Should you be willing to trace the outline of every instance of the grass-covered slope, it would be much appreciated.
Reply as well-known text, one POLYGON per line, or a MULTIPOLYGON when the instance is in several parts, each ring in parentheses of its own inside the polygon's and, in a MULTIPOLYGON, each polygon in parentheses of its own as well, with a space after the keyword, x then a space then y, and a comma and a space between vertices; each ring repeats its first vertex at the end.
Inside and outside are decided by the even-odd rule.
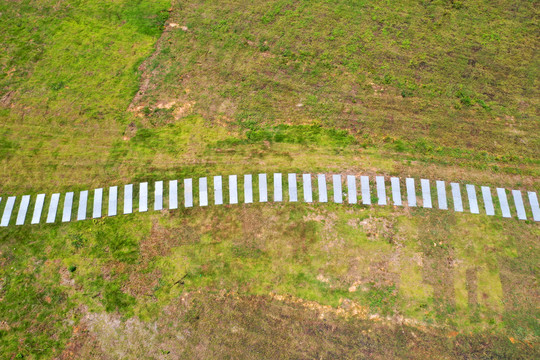
POLYGON ((539 229, 534 225, 467 214, 434 214, 427 210, 410 211, 345 205, 310 205, 285 203, 201 208, 160 213, 146 213, 71 224, 10 228, 1 232, 1 258, 0 345, 3 354, 21 354, 29 358, 60 356, 64 358, 162 358, 182 356, 186 358, 257 357, 258 351, 272 358, 273 344, 287 357, 323 357, 477 358, 494 357, 519 358, 538 356, 537 266, 539 229))
MULTIPOLYGON (((275 171, 402 175, 532 190, 539 189, 538 95, 537 12, 532 2, 412 1, 199 1, 171 3, 164 1, 20 1, 0 1, 0 125, 0 195, 89 189, 133 182, 275 171)), ((281 356, 292 358, 538 358, 538 242, 540 235, 537 223, 424 209, 283 203, 213 207, 140 214, 65 224, 12 227, 0 230, 0 358, 273 358, 281 356)))
POLYGON ((418 153, 419 157, 434 157, 445 161, 478 160, 482 163, 510 163, 537 173, 539 148, 538 125, 538 58, 534 55, 538 44, 536 24, 537 10, 531 2, 455 1, 303 1, 284 0, 280 1, 213 1, 180 3, 170 19, 176 26, 165 33, 158 51, 146 64, 146 74, 151 84, 134 103, 157 125, 167 121, 163 104, 175 105, 168 111, 179 116, 188 111, 194 111, 217 123, 223 122, 258 129, 279 124, 301 124, 319 122, 324 125, 348 130, 364 145, 374 144, 405 153, 418 153))
POLYGON ((74 186, 80 183, 90 183, 98 177, 103 177, 103 167, 113 142, 121 137, 123 121, 127 121, 125 110, 138 88, 138 66, 152 51, 152 47, 161 33, 163 23, 168 17, 169 1, 47 1, 0 1, 0 28, 2 48, 0 55, 0 114, 2 126, 0 130, 0 157, 2 173, 1 187, 4 191, 51 190, 55 187, 74 186))

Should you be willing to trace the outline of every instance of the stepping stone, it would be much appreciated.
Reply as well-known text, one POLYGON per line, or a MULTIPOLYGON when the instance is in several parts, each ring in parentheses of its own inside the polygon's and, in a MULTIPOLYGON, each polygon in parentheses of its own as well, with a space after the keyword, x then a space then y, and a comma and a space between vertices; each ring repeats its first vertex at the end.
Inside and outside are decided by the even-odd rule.
POLYGON ((108 216, 115 216, 117 215, 118 195, 118 188, 117 186, 113 186, 109 188, 108 207, 108 216))
POLYGON ((386 192, 385 184, 385 180, 383 176, 376 176, 377 195, 378 199, 378 205, 387 205, 386 192))
POLYGON ((398 177, 392 177, 391 179, 392 197, 394 205, 398 206, 402 206, 402 202, 400 186, 400 181, 398 177))
POLYGON ((249 175, 244 175, 244 202, 247 203, 253 203, 253 196, 252 179, 252 175, 248 174, 249 175))
POLYGON ((309 203, 313 202, 312 191, 312 186, 311 175, 309 174, 303 174, 303 189, 304 201, 308 203, 309 203))
POLYGON ((351 204, 356 204, 357 202, 357 194, 356 181, 356 177, 352 175, 347 175, 347 179, 348 199, 348 203, 351 204))
POLYGON ((531 210, 533 214, 533 220, 536 221, 540 221, 540 209, 538 206, 538 197, 536 197, 536 193, 531 191, 530 191, 526 193, 529 197, 529 204, 531 204, 531 210))
POLYGON ((103 190, 104 189, 100 188, 94 190, 93 212, 93 218, 100 218, 102 215, 102 204, 103 190))
POLYGON ((238 202, 237 180, 237 175, 230 175, 229 178, 229 203, 232 204, 237 204, 238 202))
POLYGON ((48 211, 47 220, 46 218, 46 223, 54 223, 56 218, 57 210, 60 197, 60 193, 56 193, 51 195, 51 199, 48 211))
POLYGON ((163 209, 163 181, 156 181, 155 183, 154 196, 154 209, 155 211, 159 211, 163 209))
POLYGON ((282 188, 282 174, 280 173, 274 173, 274 202, 279 202, 283 201, 282 188))
POLYGON ((147 212, 148 210, 148 184, 149 183, 145 182, 144 183, 140 183, 139 188, 140 186, 139 193, 139 212, 147 212))
POLYGON ((23 225, 25 221, 28 208, 30 201, 30 195, 24 195, 21 200, 21 202, 19 208, 18 215, 16 221, 16 225, 23 225))
POLYGON ((511 216, 506 191, 504 188, 498 188, 496 189, 499 200, 499 202, 501 207, 502 217, 506 218, 510 218, 511 216))
POLYGON ((79 221, 84 220, 86 219, 87 207, 88 196, 88 192, 89 191, 85 190, 80 192, 79 200, 79 204, 77 214, 77 220, 79 221))
POLYGON ((457 183, 451 183, 451 189, 453 198, 454 210, 457 212, 462 212, 464 211, 463 207, 461 194, 460 189, 460 185, 457 183))
POLYGON ((437 180, 436 183, 437 190, 438 208, 442 210, 448 210, 448 206, 447 199, 445 183, 446 182, 437 180))
POLYGON ((0 226, 5 227, 7 227, 9 223, 12 212, 16 198, 17 197, 8 197, 2 218, 0 224, 0 226))
POLYGON ((45 199, 45 194, 38 194, 36 198, 36 202, 34 208, 33 216, 32 217, 31 224, 38 224, 40 221, 45 199))
POLYGON ((333 180, 333 192, 334 202, 337 203, 341 203, 343 202, 342 183, 341 179, 341 175, 334 175, 332 176, 333 180))
POLYGON ((267 202, 268 200, 267 180, 267 175, 265 174, 260 174, 258 175, 259 183, 259 202, 267 202))
POLYGON ((199 178, 199 205, 202 206, 208 206, 208 195, 207 182, 207 178, 205 177, 201 177, 203 178, 199 178))
POLYGON ((523 201, 521 191, 517 190, 512 190, 512 194, 514 199, 514 203, 515 203, 517 215, 519 220, 525 220, 527 219, 526 215, 523 201))
POLYGON ((124 214, 131 214, 133 211, 133 184, 129 184, 124 186, 124 203, 123 210, 124 214))
POLYGON ((474 185, 468 184, 467 183, 466 188, 466 189, 468 197, 470 212, 474 214, 479 214, 479 209, 476 194, 474 185))
POLYGON ((184 196, 185 206, 186 208, 191 207, 193 207, 193 195, 192 180, 191 178, 189 179, 184 179, 184 196))
POLYGON ((529 203, 530 203, 534 221, 540 221, 540 212, 539 203, 536 192, 528 192, 529 203))
POLYGON ((73 202, 74 193, 72 192, 68 192, 65 196, 64 203, 62 219, 62 222, 69 222, 71 219, 72 208, 73 202))
POLYGON ((178 209, 178 181, 176 180, 170 180, 169 183, 169 209, 178 209))
POLYGON ((495 215, 494 207, 491 193, 490 188, 485 186, 481 186, 481 190, 485 209, 488 216, 491 216, 495 215))
POLYGON ((420 181, 421 183, 421 187, 423 203, 423 207, 426 208, 432 208, 432 204, 431 193, 430 184, 429 180, 425 179, 421 179, 420 181))
POLYGON ((408 206, 411 207, 416 207, 417 205, 415 189, 415 182, 413 178, 406 178, 406 184, 407 198, 408 206))
POLYGON ((296 174, 294 173, 289 173, 288 176, 289 199, 290 202, 296 202, 298 201, 297 190, 297 185, 296 174))
POLYGON ((371 198, 369 186, 369 177, 367 176, 362 176, 360 177, 361 183, 362 203, 362 204, 366 205, 370 205, 371 203, 371 198))
POLYGON ((223 203, 222 179, 222 177, 220 176, 214 176, 213 183, 214 181, 214 201, 215 205, 222 205, 223 203))
POLYGON ((325 174, 318 174, 318 186, 319 198, 319 202, 324 203, 328 202, 327 191, 327 187, 326 178, 325 174))

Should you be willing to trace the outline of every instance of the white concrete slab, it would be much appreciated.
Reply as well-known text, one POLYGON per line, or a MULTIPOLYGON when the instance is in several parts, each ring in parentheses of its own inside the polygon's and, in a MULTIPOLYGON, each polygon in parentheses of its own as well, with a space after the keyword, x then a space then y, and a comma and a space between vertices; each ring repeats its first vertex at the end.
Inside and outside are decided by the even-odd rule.
POLYGON ((313 202, 312 189, 312 184, 311 175, 309 174, 303 174, 303 189, 304 201, 309 203, 313 202))
POLYGON ((493 216, 495 213, 490 188, 485 186, 481 186, 481 190, 484 204, 485 211, 488 216, 493 216))
POLYGON ((298 200, 297 182, 296 175, 295 173, 289 173, 288 176, 288 181, 289 201, 292 202, 297 202, 298 200))
POLYGON ((318 182, 319 202, 324 203, 328 202, 327 191, 327 187, 326 178, 325 174, 318 174, 318 182))
POLYGON ((60 196, 59 192, 51 195, 51 201, 50 201, 46 223, 53 223, 55 222, 60 196))
POLYGON ((186 208, 191 207, 193 207, 193 188, 192 179, 190 178, 188 179, 184 179, 184 204, 186 208))
POLYGON ((30 195, 24 195, 21 200, 17 217, 16 221, 16 225, 23 225, 25 221, 28 208, 30 201, 30 195))
POLYGON ((371 198, 369 184, 369 177, 367 176, 360 176, 361 184, 362 204, 366 205, 370 205, 371 203, 371 198))
POLYGON ((506 190, 503 188, 498 188, 496 189, 499 200, 500 208, 501 206, 502 217, 506 218, 510 218, 511 216, 510 207, 509 209, 508 199, 506 194, 506 190))
POLYGON ((65 194, 64 204, 62 218, 62 222, 67 222, 71 221, 71 217, 73 201, 74 194, 73 192, 69 192, 65 194))
POLYGON ((155 183, 154 196, 154 210, 157 211, 163 210, 163 181, 156 181, 155 183))
POLYGON ((99 188, 94 190, 93 211, 93 218, 100 218, 102 215, 102 207, 103 189, 99 188))
POLYGON ((536 192, 528 192, 528 196, 534 221, 540 221, 540 210, 539 203, 536 192))
POLYGON ((453 200, 454 210, 457 212, 462 212, 464 211, 463 206, 461 194, 460 187, 459 183, 450 183, 453 200))
POLYGON ((33 216, 32 217, 31 224, 36 224, 40 223, 43 208, 45 199, 45 194, 38 194, 36 198, 36 202, 34 208, 33 216))
POLYGON ((113 186, 109 188, 108 195, 108 216, 116 216, 117 214, 118 202, 118 188, 117 186, 113 186))
POLYGON ((421 187, 423 203, 423 207, 426 208, 432 208, 432 204, 431 193, 430 183, 428 179, 422 179, 420 181, 421 183, 421 187))
POLYGON ((466 189, 468 197, 470 212, 474 214, 479 214, 479 210, 476 193, 475 188, 475 186, 470 184, 466 184, 466 189))
POLYGON ((343 202, 342 181, 341 175, 335 174, 333 176, 332 174, 333 184, 333 194, 334 202, 337 203, 341 203, 343 202))
POLYGON ((247 203, 253 203, 253 182, 251 173, 246 175, 244 175, 244 202, 247 203))
POLYGON ((16 197, 12 196, 14 197, 8 197, 2 218, 0 224, 0 226, 4 227, 8 227, 13 208, 15 203, 16 197))
POLYGON ((203 178, 199 178, 199 205, 202 206, 208 206, 208 195, 207 178, 205 177, 201 177, 203 178))
POLYGON ((229 203, 232 204, 237 204, 238 202, 238 198, 237 179, 237 175, 229 175, 229 203))
POLYGON ((176 180, 170 180, 169 183, 169 209, 178 209, 178 181, 176 180))
POLYGON ((133 211, 133 184, 129 184, 124 186, 124 199, 123 210, 124 214, 131 214, 133 211))
POLYGON ((438 208, 442 210, 448 210, 448 204, 447 199, 445 182, 437 180, 436 182, 437 194, 438 204, 438 208))
POLYGON ((148 184, 149 183, 145 182, 139 184, 139 212, 147 212, 148 210, 148 184))
POLYGON ((267 202, 268 200, 267 178, 267 174, 260 174, 258 175, 259 183, 259 202, 267 202))
POLYGON ((525 220, 527 219, 523 201, 521 191, 517 190, 512 190, 512 194, 514 199, 514 201, 516 208, 517 215, 519 220, 525 220))
POLYGON ((353 175, 347 175, 347 179, 348 199, 348 203, 351 204, 356 204, 357 202, 357 196, 356 177, 353 175))
POLYGON ((377 198, 378 196, 378 205, 387 205, 386 192, 385 184, 385 180, 383 176, 376 176, 377 198))
POLYGON ((279 202, 283 201, 282 186, 282 174, 280 173, 274 173, 274 202, 279 202))
POLYGON ((223 203, 223 193, 222 176, 214 176, 213 180, 214 188, 214 204, 217 205, 222 205, 223 203))
POLYGON ((417 206, 417 202, 415 188, 415 182, 413 178, 406 178, 406 184, 407 198, 408 206, 411 207, 415 207, 417 206))
POLYGON ((79 203, 77 213, 77 219, 78 221, 85 220, 86 218, 87 212, 88 192, 87 190, 84 190, 80 192, 79 199, 79 203))
POLYGON ((400 186, 400 179, 397 177, 393 177, 389 180, 391 180, 392 196, 392 198, 394 205, 398 206, 402 206, 402 202, 400 186))

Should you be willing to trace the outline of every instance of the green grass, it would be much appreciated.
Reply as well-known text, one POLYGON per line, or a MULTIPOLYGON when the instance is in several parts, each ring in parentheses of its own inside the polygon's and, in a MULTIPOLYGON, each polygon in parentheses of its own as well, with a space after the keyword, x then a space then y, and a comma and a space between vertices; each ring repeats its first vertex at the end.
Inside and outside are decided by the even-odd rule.
MULTIPOLYGON (((537 12, 532 3, 425 1, 236 1, 174 2, 162 1, 64 2, 25 0, 0 4, 0 35, 5 48, 0 57, 0 189, 4 195, 88 189, 134 182, 267 172, 379 174, 428 178, 539 191, 539 166, 537 40, 534 36, 537 12)), ((534 358, 538 350, 538 227, 532 222, 444 212, 341 205, 269 204, 228 206, 126 216, 66 224, 14 227, 0 231, 0 353, 8 357, 38 358, 115 356, 148 357, 177 356, 210 358, 216 354, 244 357, 254 348, 271 358, 277 343, 291 357, 400 357, 433 358, 477 357, 534 358), (411 327, 398 325, 402 316, 411 327)))
POLYGON ((131 117, 124 111, 138 88, 138 66, 150 53, 168 15, 169 1, 117 1, 106 3, 83 1, 68 4, 51 1, 24 1, 14 3, 0 3, 2 42, 8 45, 0 56, 0 107, 3 126, 0 155, 5 167, 2 177, 2 186, 5 190, 51 188, 61 182, 73 185, 84 180, 103 176, 100 171, 114 141, 121 137, 122 129, 131 117), (6 162, 4 153, 8 144, 10 156, 6 162))
POLYGON ((533 50, 538 42, 532 35, 535 12, 531 4, 522 3, 518 5, 484 2, 465 3, 416 1, 375 3, 367 1, 313 1, 309 3, 285 0, 274 2, 232 2, 212 1, 201 4, 182 5, 172 16, 172 20, 188 27, 187 31, 173 29, 164 35, 162 46, 151 63, 153 88, 146 91, 139 104, 153 108, 159 101, 177 100, 179 106, 187 102, 194 103, 194 110, 215 121, 227 121, 251 128, 263 127, 257 134, 264 133, 267 125, 317 122, 325 126, 346 129, 360 141, 379 146, 388 138, 405 146, 396 145, 398 151, 411 153, 422 159, 433 150, 443 153, 446 160, 479 154, 496 162, 531 163, 537 168, 539 144, 537 134, 537 63, 533 50))
MULTIPOLYGON (((175 211, 168 214, 142 214, 62 225, 29 227, 3 232, 1 241, 2 281, 0 312, 10 331, 0 330, 0 344, 3 353, 50 357, 61 352, 75 325, 84 326, 90 313, 119 315, 123 321, 134 317, 148 324, 161 319, 163 309, 180 298, 202 291, 234 293, 241 297, 252 296, 266 297, 275 294, 317 304, 322 312, 326 305, 347 312, 347 300, 362 310, 353 319, 361 320, 373 315, 379 318, 402 316, 421 325, 420 330, 433 326, 436 331, 467 333, 488 333, 494 336, 507 336, 534 343, 540 334, 534 320, 538 315, 534 300, 536 267, 533 259, 538 248, 533 239, 539 236, 537 226, 511 220, 505 222, 483 216, 443 214, 418 210, 416 215, 384 208, 338 205, 294 205, 275 206, 261 205, 221 207, 175 211), (466 277, 465 270, 477 268, 477 281, 466 277), (61 332, 58 327, 58 321, 65 323, 61 332), (476 281, 476 291, 472 289, 470 281, 476 281), (474 292, 476 300, 469 300, 474 292)), ((185 321, 196 327, 197 320, 188 314, 185 321)), ((512 348, 520 354, 519 344, 512 348)))

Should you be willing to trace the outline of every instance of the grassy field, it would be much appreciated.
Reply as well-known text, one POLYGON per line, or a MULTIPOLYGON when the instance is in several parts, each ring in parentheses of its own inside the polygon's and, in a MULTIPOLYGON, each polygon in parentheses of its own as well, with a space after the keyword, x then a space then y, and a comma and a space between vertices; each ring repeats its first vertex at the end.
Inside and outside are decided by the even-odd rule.
MULTIPOLYGON (((325 173, 411 176, 540 191, 540 150, 538 114, 538 11, 532 2, 409 1, 393 2, 331 0, 300 1, 93 1, 0 1, 0 35, 4 50, 0 54, 0 196, 72 191, 137 182, 217 175, 270 172, 325 173)), ((419 209, 350 205, 285 203, 226 206, 141 214, 67 224, 13 227, 0 230, 0 358, 118 359, 123 358, 443 358, 539 358, 538 268, 540 229, 534 222, 419 209)))

